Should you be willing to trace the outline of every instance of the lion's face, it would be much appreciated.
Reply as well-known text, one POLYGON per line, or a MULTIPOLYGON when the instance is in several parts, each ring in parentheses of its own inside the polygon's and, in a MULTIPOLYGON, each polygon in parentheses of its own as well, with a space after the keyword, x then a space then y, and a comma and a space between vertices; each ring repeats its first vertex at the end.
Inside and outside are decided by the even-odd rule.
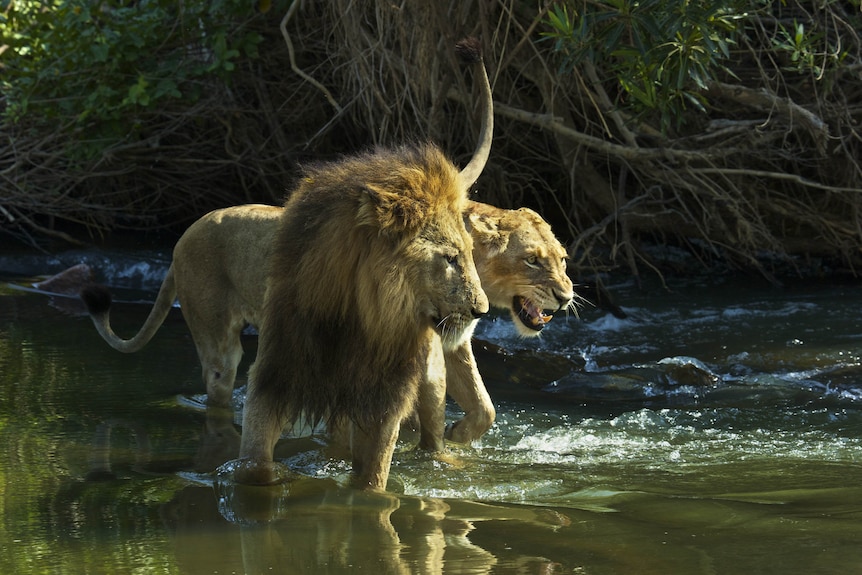
POLYGON ((499 308, 509 309, 514 323, 520 334, 528 337, 537 336, 552 317, 544 312, 565 310, 573 306, 573 285, 566 272, 567 252, 553 234, 549 224, 533 211, 526 208, 515 210, 502 210, 472 201, 468 217, 475 243, 474 256, 485 291, 491 304, 499 308))
POLYGON ((427 225, 408 247, 409 258, 414 261, 417 272, 412 279, 416 282, 416 291, 421 308, 441 337, 445 348, 453 349, 469 339, 478 318, 489 311, 489 301, 483 290, 472 256, 473 243, 460 218, 453 218, 427 225))

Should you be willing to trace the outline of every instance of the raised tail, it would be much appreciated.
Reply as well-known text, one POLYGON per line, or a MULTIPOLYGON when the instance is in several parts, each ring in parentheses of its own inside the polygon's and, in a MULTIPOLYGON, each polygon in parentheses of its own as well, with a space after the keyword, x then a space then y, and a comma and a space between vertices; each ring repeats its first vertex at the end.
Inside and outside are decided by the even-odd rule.
POLYGON ((92 285, 84 287, 79 294, 86 306, 93 322, 98 332, 109 345, 120 352, 129 353, 137 352, 149 342, 164 322, 176 298, 176 291, 173 267, 171 265, 164 280, 152 309, 140 331, 129 339, 123 339, 114 332, 110 324, 110 310, 112 299, 110 292, 105 286, 97 285, 92 285))
POLYGON ((457 43, 455 48, 458 55, 462 60, 473 65, 475 77, 473 81, 479 84, 481 93, 482 119, 479 140, 469 163, 461 171, 459 176, 463 187, 466 191, 473 185, 482 172, 489 158, 493 135, 494 114, 492 92, 481 52, 481 45, 476 38, 467 38, 457 43))

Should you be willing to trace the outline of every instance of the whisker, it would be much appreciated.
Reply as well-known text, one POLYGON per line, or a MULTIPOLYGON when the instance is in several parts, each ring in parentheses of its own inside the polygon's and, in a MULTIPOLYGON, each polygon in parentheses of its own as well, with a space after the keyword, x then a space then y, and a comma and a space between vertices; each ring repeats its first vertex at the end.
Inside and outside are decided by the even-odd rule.
POLYGON ((567 317, 572 313, 576 318, 580 319, 579 312, 580 307, 573 298, 565 307, 565 310, 567 317))

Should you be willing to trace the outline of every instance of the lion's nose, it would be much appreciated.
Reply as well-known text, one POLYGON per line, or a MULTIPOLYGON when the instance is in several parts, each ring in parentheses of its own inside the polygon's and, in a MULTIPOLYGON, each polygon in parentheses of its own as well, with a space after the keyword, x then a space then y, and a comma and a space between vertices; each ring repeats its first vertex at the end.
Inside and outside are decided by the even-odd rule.
POLYGON ((554 290, 553 294, 559 306, 557 311, 561 310, 567 306, 568 306, 574 296, 573 292, 566 294, 560 294, 555 291, 554 290))
POLYGON ((486 311, 482 311, 474 307, 471 311, 472 316, 477 319, 482 317, 483 316, 487 313, 487 309, 486 311))

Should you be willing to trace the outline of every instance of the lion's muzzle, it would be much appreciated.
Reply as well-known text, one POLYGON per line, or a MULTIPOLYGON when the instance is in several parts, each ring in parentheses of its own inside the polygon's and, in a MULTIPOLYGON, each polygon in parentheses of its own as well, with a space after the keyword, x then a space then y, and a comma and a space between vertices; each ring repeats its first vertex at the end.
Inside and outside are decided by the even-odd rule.
POLYGON ((545 326, 554 316, 544 314, 543 309, 539 307, 528 298, 521 296, 514 296, 512 306, 513 310, 523 325, 529 329, 536 331, 541 331, 545 326))

